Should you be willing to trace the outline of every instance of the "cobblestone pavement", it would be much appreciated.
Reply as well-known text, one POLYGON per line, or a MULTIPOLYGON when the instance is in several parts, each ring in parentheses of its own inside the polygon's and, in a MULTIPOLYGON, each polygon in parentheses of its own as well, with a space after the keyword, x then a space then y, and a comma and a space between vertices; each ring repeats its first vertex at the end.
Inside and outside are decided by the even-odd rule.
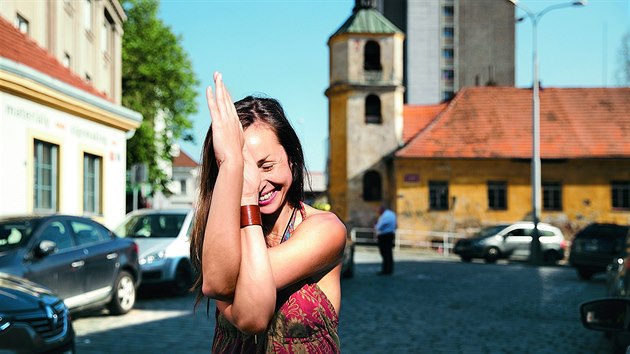
MULTIPOLYGON (((395 253, 395 273, 391 276, 376 276, 380 267, 380 258, 375 247, 362 247, 357 248, 354 278, 342 280, 342 305, 339 329, 343 353, 549 353, 605 354, 611 351, 602 334, 585 329, 581 326, 577 309, 580 302, 604 295, 605 282, 603 276, 588 282, 580 281, 573 269, 567 266, 534 267, 518 262, 500 262, 496 264, 462 263, 457 258, 404 250, 395 253)), ((94 313, 75 316, 74 324, 77 335, 77 353, 210 353, 214 323, 214 306, 210 303, 210 316, 206 318, 205 303, 193 314, 194 296, 172 297, 153 290, 143 291, 134 309, 125 316, 109 316, 105 313, 94 313)))

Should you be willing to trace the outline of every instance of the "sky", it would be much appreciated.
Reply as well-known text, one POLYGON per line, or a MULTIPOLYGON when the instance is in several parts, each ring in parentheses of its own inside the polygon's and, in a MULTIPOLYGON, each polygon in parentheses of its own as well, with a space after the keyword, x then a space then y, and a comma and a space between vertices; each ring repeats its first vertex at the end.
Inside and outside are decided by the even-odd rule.
MULTIPOLYGON (((205 99, 205 88, 212 84, 213 71, 220 71, 232 96, 236 100, 251 94, 273 97, 279 100, 302 142, 308 171, 324 173, 327 155, 328 123, 328 102, 324 92, 328 86, 329 60, 328 39, 351 14, 355 0, 161 0, 159 16, 173 33, 181 37, 181 45, 188 54, 200 84, 198 88, 198 113, 190 117, 194 125, 195 144, 180 142, 180 148, 194 159, 200 161, 201 147, 211 120, 205 99)), ((546 87, 615 87, 620 85, 618 78, 621 62, 619 54, 624 33, 630 32, 630 0, 589 0, 586 6, 564 8, 548 12, 540 20, 538 26, 538 48, 541 86, 546 87)), ((532 82, 532 23, 527 19, 516 24, 516 87, 530 87, 532 82)), ((535 14, 550 5, 566 2, 547 0, 520 0, 519 4, 535 14)), ((515 8, 515 17, 525 16, 525 12, 515 8)))

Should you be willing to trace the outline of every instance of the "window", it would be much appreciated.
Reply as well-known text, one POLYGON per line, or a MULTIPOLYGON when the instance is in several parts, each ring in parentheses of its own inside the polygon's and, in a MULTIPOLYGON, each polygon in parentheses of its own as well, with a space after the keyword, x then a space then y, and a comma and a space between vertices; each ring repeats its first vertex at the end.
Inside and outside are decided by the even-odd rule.
POLYGON ((444 6, 443 9, 443 15, 447 17, 450 17, 454 16, 454 6, 444 6))
POLYGON ((96 214, 101 214, 101 171, 102 161, 101 157, 89 154, 84 154, 83 165, 83 210, 85 213, 96 214))
POLYGON ((63 61, 62 63, 64 67, 69 68, 70 68, 71 63, 71 59, 70 55, 66 52, 67 53, 64 53, 63 61))
POLYGON ((183 180, 180 180, 180 194, 186 194, 187 192, 187 184, 185 179, 181 179, 183 180))
POLYGON ((380 59, 380 45, 375 41, 371 40, 366 43, 364 51, 364 70, 369 71, 381 71, 382 69, 380 59))
POLYGON ((365 122, 368 124, 382 124, 381 105, 380 98, 375 95, 371 94, 366 97, 365 104, 365 122))
POLYGON ((15 23, 16 28, 20 30, 20 32, 24 34, 29 35, 29 21, 25 19, 25 18, 18 14, 17 15, 15 23))
POLYGON ((429 208, 433 210, 448 210, 448 194, 449 196, 448 187, 448 182, 444 181, 429 181, 429 208))
POLYGON ((43 141, 35 140, 34 147, 34 209, 37 211, 57 211, 58 191, 58 184, 57 180, 58 174, 58 146, 43 141))
POLYGON ((378 201, 382 200, 382 194, 381 177, 378 171, 367 171, 363 177, 363 199, 366 201, 378 201))
POLYGON ((630 209, 630 181, 612 181, 612 207, 616 209, 630 209))
POLYGON ((103 25, 101 31, 101 40, 100 38, 101 46, 101 51, 104 53, 110 53, 112 48, 113 38, 113 34, 114 24, 112 19, 106 10, 103 25))
POLYGON ((56 249, 55 253, 74 247, 73 241, 64 223, 60 221, 52 221, 44 230, 41 235, 39 239, 41 241, 45 240, 54 242, 56 245, 56 249))
POLYGON ((449 91, 444 91, 442 97, 444 101, 447 101, 451 99, 455 96, 455 93, 453 91, 447 90, 449 91))
POLYGON ((487 186, 488 194, 488 205, 489 209, 496 210, 507 210, 507 183, 503 181, 489 181, 487 186))
POLYGON ((88 32, 92 30, 92 0, 86 0, 84 1, 83 12, 83 19, 85 28, 88 32))
POLYGON ((81 221, 73 220, 70 224, 75 236, 75 240, 77 244, 82 246, 100 242, 105 241, 109 239, 108 233, 97 225, 90 223, 81 221))
POLYGON ((542 184, 543 210, 562 210, 562 188, 560 182, 545 182, 542 184))
POLYGON ((443 48, 442 54, 445 59, 453 59, 454 57, 454 49, 450 48, 445 48, 444 50, 443 48))
POLYGON ((454 28, 452 27, 444 27, 443 30, 443 36, 446 38, 453 38, 454 36, 454 28))
POLYGON ((445 69, 447 70, 442 70, 442 78, 445 80, 453 80, 454 78, 454 70, 450 69, 445 69))

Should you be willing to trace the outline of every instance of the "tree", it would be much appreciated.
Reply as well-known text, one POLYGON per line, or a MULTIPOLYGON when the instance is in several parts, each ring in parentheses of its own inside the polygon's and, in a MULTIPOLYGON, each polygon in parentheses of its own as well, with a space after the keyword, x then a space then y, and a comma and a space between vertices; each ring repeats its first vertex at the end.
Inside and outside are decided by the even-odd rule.
POLYGON ((122 102, 124 106, 139 112, 143 115, 143 121, 127 145, 127 167, 140 162, 148 165, 148 179, 153 191, 161 190, 167 192, 166 187, 169 180, 165 172, 160 167, 160 160, 170 163, 173 143, 180 138, 187 141, 192 141, 192 122, 188 117, 197 111, 196 100, 197 92, 196 88, 199 83, 194 74, 190 60, 180 44, 181 38, 173 34, 170 28, 157 17, 159 4, 158 0, 124 0, 123 5, 128 18, 124 25, 124 31, 122 47, 122 102))

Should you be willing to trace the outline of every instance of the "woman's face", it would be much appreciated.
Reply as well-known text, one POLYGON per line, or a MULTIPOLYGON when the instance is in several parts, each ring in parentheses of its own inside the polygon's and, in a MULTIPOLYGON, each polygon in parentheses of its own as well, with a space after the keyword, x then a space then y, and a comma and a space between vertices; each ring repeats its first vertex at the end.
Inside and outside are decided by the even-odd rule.
POLYGON ((263 123, 254 123, 245 130, 244 135, 248 149, 259 168, 261 180, 259 191, 259 205, 262 214, 271 214, 279 210, 287 198, 288 191, 292 183, 292 175, 286 152, 283 147, 279 142, 275 133, 269 126, 263 123))

